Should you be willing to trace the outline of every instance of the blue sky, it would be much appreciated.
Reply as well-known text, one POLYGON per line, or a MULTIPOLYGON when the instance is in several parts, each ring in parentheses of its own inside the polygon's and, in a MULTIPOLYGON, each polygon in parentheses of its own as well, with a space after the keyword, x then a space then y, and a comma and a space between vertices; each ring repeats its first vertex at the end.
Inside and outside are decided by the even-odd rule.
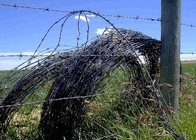
MULTIPOLYGON (((18 54, 20 53, 25 54, 34 52, 46 32, 52 24, 62 17, 69 13, 63 12, 49 12, 41 10, 37 10, 0 6, 0 14, 1 20, 0 25, 0 55, 5 54, 18 54)), ((142 18, 160 18, 161 14, 161 0, 81 0, 83 1, 75 0, 68 1, 58 0, 20 0, 1 0, 0 4, 15 4, 19 6, 43 7, 44 8, 64 10, 68 11, 89 10, 106 15, 116 15, 131 16, 135 17, 138 16, 142 18)), ((161 30, 160 27, 160 22, 154 21, 155 22, 144 20, 136 20, 129 18, 117 18, 109 16, 105 17, 112 22, 116 27, 136 30, 155 38, 160 39, 161 30)), ((65 24, 63 30, 62 39, 60 43, 62 45, 77 46, 78 29, 77 26, 78 22, 77 18, 78 14, 71 16, 65 24)), ((196 53, 195 47, 196 43, 196 27, 181 26, 181 52, 192 52, 196 53)), ((181 23, 190 24, 196 25, 195 9, 196 1, 194 0, 182 0, 182 16, 181 23)), ((51 30, 38 51, 44 50, 47 48, 54 48, 58 41, 59 37, 59 33, 62 22, 55 25, 53 29, 51 30)), ((87 14, 89 22, 90 30, 89 38, 95 37, 100 30, 106 27, 110 27, 109 24, 100 18, 92 16, 91 14, 87 14)), ((9 69, 13 68, 28 58, 8 57, 0 57, 0 69, 9 69)), ((81 15, 80 26, 81 37, 79 43, 83 43, 86 39, 87 22, 83 21, 81 15)), ((196 59, 196 54, 184 57, 180 59, 196 59)), ((66 47, 62 47, 62 49, 66 49, 66 47)))

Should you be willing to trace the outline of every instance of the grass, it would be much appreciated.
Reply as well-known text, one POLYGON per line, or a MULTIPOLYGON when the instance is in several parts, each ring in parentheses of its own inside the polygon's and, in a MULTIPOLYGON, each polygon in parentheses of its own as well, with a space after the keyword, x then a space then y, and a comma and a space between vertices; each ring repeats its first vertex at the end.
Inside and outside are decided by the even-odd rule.
MULTIPOLYGON (((88 140, 93 138, 98 140, 107 139, 122 140, 151 139, 157 138, 165 140, 173 139, 173 137, 166 131, 161 123, 160 123, 158 127, 158 121, 159 119, 157 115, 147 110, 145 111, 138 111, 138 104, 128 98, 129 92, 122 92, 124 93, 110 94, 106 95, 97 97, 96 99, 87 105, 87 114, 84 118, 83 128, 84 130, 82 134, 83 139, 88 140), (122 103, 122 98, 124 100, 122 103)), ((104 92, 115 92, 112 85, 115 85, 121 87, 125 86, 126 82, 126 78, 122 79, 124 73, 118 71, 118 73, 114 72, 110 77, 112 78, 106 82, 106 88, 103 88, 104 92)), ((121 89, 116 88, 120 91, 121 89)))
POLYGON ((179 118, 177 123, 175 126, 178 132, 183 134, 187 139, 195 139, 196 137, 196 123, 195 119, 196 113, 196 83, 195 79, 196 75, 196 63, 195 61, 193 62, 188 62, 182 63, 183 69, 183 82, 181 90, 180 103, 179 114, 179 118))
MULTIPOLYGON (((108 139, 115 140, 149 140, 153 139, 166 140, 174 140, 170 133, 165 129, 161 123, 158 123, 158 119, 157 115, 152 113, 149 111, 144 111, 137 113, 130 113, 130 109, 136 106, 129 106, 130 108, 125 107, 125 102, 121 102, 120 98, 124 93, 126 96, 126 92, 119 94, 118 91, 123 89, 126 84, 124 81, 126 81, 126 74, 120 71, 116 71, 102 84, 105 84, 105 88, 98 91, 99 92, 110 92, 114 93, 101 96, 99 96, 92 101, 85 104, 86 108, 86 115, 83 116, 84 121, 82 126, 83 130, 81 134, 81 138, 85 140, 93 139, 102 140, 108 139)), ((182 134, 188 139, 196 139, 196 123, 195 119, 196 113, 196 84, 195 80, 196 74, 196 62, 189 63, 182 62, 183 71, 181 93, 179 100, 180 101, 179 116, 177 121, 171 121, 171 125, 177 133, 182 134)), ((41 104, 34 104, 36 105, 23 106, 19 110, 13 117, 14 118, 11 122, 7 133, 2 135, 0 133, 0 139, 24 139, 33 140, 37 138, 38 132, 37 128, 40 118, 41 104)), ((51 84, 50 82, 36 92, 31 98, 26 101, 28 102, 45 99, 44 98, 46 95, 46 91, 50 88, 51 84)), ((0 72, 0 77, 6 74, 4 72, 0 72)))
POLYGON ((183 73, 186 74, 186 73, 192 75, 192 76, 196 76, 196 61, 183 61, 182 63, 183 69, 183 73))

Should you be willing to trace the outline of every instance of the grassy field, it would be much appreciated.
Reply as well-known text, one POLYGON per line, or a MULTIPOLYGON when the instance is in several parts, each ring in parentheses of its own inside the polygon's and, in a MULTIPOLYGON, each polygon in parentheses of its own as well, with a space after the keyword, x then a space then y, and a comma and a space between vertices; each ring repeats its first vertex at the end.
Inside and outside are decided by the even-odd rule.
MULTIPOLYGON (((83 127, 83 131, 80 138, 87 140, 93 139, 102 140, 108 139, 115 140, 149 140, 153 139, 166 140, 175 140, 168 131, 164 129, 163 125, 160 122, 158 126, 157 124, 158 118, 154 115, 148 112, 144 112, 136 115, 131 114, 119 101, 119 94, 111 94, 98 97, 92 102, 86 104, 86 115, 82 117, 84 118, 83 127), (116 110, 117 107, 120 110, 116 110)), ((187 61, 182 63, 183 72, 182 79, 182 84, 180 98, 180 104, 178 120, 170 122, 174 130, 178 133, 184 135, 188 139, 192 140, 196 138, 196 123, 195 119, 196 113, 196 61, 187 61)), ((15 114, 6 134, 0 134, 0 139, 15 139, 24 140, 22 139, 32 140, 36 139, 38 133, 37 129, 39 120, 40 120, 41 104, 34 104, 21 107, 19 111, 15 114)), ((118 86, 118 90, 124 86, 122 83, 123 79, 120 72, 117 74, 111 75, 112 79, 106 84, 106 88, 104 92, 116 92, 116 89, 114 87, 118 86)), ((48 83, 36 92, 32 98, 28 99, 27 102, 30 102, 44 99, 46 95, 46 91, 48 91, 52 83, 48 82, 48 83)), ((0 78, 5 75, 6 71, 0 71, 0 78)))
POLYGON ((192 76, 196 76, 196 61, 184 61, 182 62, 183 68, 183 73, 186 74, 186 73, 192 75, 192 76))
MULTIPOLYGON (((114 106, 119 104, 114 102, 116 98, 113 96, 110 97, 104 97, 104 99, 107 103, 113 98, 112 104, 107 107, 107 111, 101 112, 94 109, 91 118, 86 119, 91 123, 86 126, 92 126, 86 130, 98 129, 93 133, 89 134, 91 138, 93 137, 107 139, 116 138, 114 139, 124 140, 128 139, 137 140, 135 139, 142 140, 149 140, 153 139, 166 140, 170 140, 174 139, 169 133, 168 131, 164 129, 161 125, 158 127, 152 127, 154 119, 155 121, 157 117, 151 116, 151 121, 147 122, 145 119, 149 117, 148 114, 141 114, 137 117, 134 117, 124 110, 122 109, 125 113, 125 118, 123 118, 115 111, 114 106), (137 127, 136 132, 133 131, 133 127, 138 118, 144 118, 144 120, 141 119, 140 126, 137 127), (109 99, 106 101, 105 98, 109 99)), ((179 134, 183 135, 187 139, 191 140, 196 138, 196 123, 195 119, 196 113, 196 61, 187 61, 182 63, 183 72, 182 79, 182 84, 180 97, 179 102, 180 107, 179 108, 179 115, 177 121, 170 121, 171 125, 175 131, 179 134)), ((103 99, 99 99, 98 104, 103 103, 103 99)))
POLYGON ((196 123, 195 119, 196 113, 196 61, 185 61, 187 62, 182 62, 183 70, 183 78, 181 90, 180 101, 179 117, 178 121, 175 126, 178 131, 179 132, 183 134, 186 138, 191 140, 196 138, 196 123))

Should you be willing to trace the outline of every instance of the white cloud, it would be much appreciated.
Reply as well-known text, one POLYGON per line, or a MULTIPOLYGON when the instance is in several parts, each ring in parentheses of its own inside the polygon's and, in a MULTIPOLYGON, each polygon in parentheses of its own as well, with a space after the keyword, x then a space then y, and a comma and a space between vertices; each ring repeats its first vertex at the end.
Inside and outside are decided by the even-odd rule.
POLYGON ((95 17, 95 15, 91 14, 90 15, 82 16, 84 15, 76 16, 75 15, 75 19, 79 19, 85 21, 86 22, 90 22, 90 19, 87 17, 95 17))
POLYGON ((31 61, 30 66, 29 63, 28 58, 24 57, 26 58, 17 59, 19 58, 12 58, 2 59, 2 61, 0 57, 0 70, 8 70, 15 69, 17 66, 17 70, 18 69, 22 68, 28 65, 31 67, 37 64, 38 63, 34 63, 38 61, 38 59, 36 58, 31 61))
POLYGON ((87 22, 89 22, 90 21, 88 17, 82 16, 75 16, 75 19, 79 19, 79 18, 84 21, 87 22))
POLYGON ((85 15, 88 17, 95 17, 95 15, 91 14, 89 15, 85 15))
MULTIPOLYGON (((19 55, 17 56, 21 55, 22 58, 23 56, 24 55, 29 55, 29 56, 33 55, 37 56, 35 55, 40 55, 40 53, 38 52, 34 54, 34 52, 5 52, 1 53, 0 51, 0 56, 9 56, 10 54, 10 56, 14 55, 12 56, 17 55, 15 56, 19 55)), ((49 53, 44 53, 42 54, 41 55, 47 56, 51 54, 49 53)))
MULTIPOLYGON (((26 61, 34 54, 34 52, 21 52, 23 53, 17 52, 3 52, 5 53, 0 53, 0 70, 9 70, 13 69, 26 61), (24 56, 24 55, 28 55, 29 56, 24 56)), ((36 57, 31 61, 33 62, 37 61, 40 57, 39 58, 39 53, 35 53, 35 55, 36 57)), ((42 54, 45 55, 42 57, 50 55, 50 53, 46 53, 42 54)), ((26 62, 23 66, 27 64, 26 62)))
POLYGON ((99 35, 101 35, 109 33, 110 30, 111 32, 112 28, 111 27, 109 28, 98 28, 95 33, 99 35))
POLYGON ((181 54, 180 57, 181 61, 190 60, 196 60, 196 54, 181 54))
POLYGON ((18 60, 11 60, 7 59, 5 60, 0 60, 0 70, 9 70, 13 69, 25 61, 26 60, 22 60, 16 59, 18 60))

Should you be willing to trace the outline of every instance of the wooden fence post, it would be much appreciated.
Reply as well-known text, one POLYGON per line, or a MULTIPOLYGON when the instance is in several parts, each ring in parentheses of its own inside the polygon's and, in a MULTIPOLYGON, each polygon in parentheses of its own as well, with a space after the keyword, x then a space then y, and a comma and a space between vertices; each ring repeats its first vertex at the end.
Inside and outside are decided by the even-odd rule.
POLYGON ((173 88, 169 87, 170 86, 161 89, 161 90, 165 104, 172 107, 177 115, 178 115, 179 102, 180 86, 180 42, 181 22, 181 0, 161 0, 161 41, 162 45, 161 50, 161 56, 160 79, 160 83, 165 83, 169 84, 173 86, 173 88))

